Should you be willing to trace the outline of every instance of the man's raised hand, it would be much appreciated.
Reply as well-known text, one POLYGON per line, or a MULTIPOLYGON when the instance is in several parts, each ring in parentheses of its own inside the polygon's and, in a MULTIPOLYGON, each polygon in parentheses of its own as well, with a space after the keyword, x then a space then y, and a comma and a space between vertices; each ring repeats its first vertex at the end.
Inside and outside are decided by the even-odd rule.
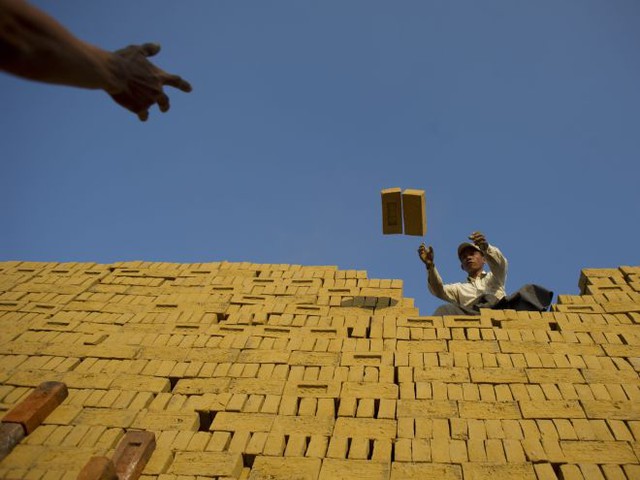
POLYGON ((189 93, 192 89, 188 82, 177 75, 170 74, 156 66, 147 59, 160 51, 160 45, 152 43, 147 43, 142 45, 132 45, 116 51, 110 57, 113 85, 105 89, 118 104, 137 114, 140 121, 147 121, 149 114, 149 108, 157 103, 161 112, 166 112, 170 109, 169 97, 164 93, 163 86, 170 86, 189 93))
POLYGON ((428 268, 432 267, 434 263, 434 252, 432 246, 426 247, 424 243, 422 243, 418 250, 419 257, 428 268))
POLYGON ((477 231, 472 233, 469 237, 470 241, 471 239, 475 245, 484 253, 487 249, 489 244, 485 237, 481 232, 477 231))

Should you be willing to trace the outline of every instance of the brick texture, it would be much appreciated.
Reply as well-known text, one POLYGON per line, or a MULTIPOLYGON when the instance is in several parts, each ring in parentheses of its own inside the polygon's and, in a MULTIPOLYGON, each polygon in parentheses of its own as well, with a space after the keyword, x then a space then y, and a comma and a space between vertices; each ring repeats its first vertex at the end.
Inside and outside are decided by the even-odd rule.
MULTIPOLYGON (((0 415, 4 431, 29 433, 5 439, 14 445, 0 461, 0 478, 49 479, 76 478, 92 460, 91 474, 109 479, 122 459, 138 458, 135 475, 144 480, 200 478, 418 479, 529 478, 533 479, 584 478, 631 479, 640 476, 640 267, 585 269, 579 274, 580 295, 561 295, 548 313, 483 310, 478 316, 422 317, 396 279, 370 279, 363 270, 341 270, 336 267, 217 262, 194 264, 139 262, 113 264, 16 262, 0 262, 0 415), (69 394, 46 416, 32 421, 15 413, 42 382, 65 382, 69 394)), ((395 227, 402 233, 402 211, 398 209, 395 227)), ((401 190, 391 192, 400 204, 401 190)))

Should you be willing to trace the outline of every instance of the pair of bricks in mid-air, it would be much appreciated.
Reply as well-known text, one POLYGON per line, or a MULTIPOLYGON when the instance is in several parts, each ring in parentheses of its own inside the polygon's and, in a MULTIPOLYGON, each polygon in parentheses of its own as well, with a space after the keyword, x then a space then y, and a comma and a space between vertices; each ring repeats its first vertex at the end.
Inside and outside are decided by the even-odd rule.
POLYGON ((423 236, 426 234, 426 203, 424 190, 410 189, 401 190, 401 188, 389 188, 381 190, 382 206, 383 234, 401 234, 423 236))

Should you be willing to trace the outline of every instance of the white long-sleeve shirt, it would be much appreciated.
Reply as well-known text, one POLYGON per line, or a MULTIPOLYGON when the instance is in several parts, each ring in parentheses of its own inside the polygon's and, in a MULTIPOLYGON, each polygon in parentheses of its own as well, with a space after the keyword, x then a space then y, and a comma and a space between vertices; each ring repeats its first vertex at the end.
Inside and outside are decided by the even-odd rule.
POLYGON ((444 284, 440 275, 435 266, 428 271, 428 287, 430 292, 437 297, 448 302, 462 306, 467 306, 474 302, 477 298, 484 294, 490 294, 500 299, 506 296, 505 287, 508 263, 506 259, 497 247, 490 245, 484 253, 486 264, 489 266, 490 272, 483 272, 476 278, 467 277, 466 282, 448 284, 444 284))

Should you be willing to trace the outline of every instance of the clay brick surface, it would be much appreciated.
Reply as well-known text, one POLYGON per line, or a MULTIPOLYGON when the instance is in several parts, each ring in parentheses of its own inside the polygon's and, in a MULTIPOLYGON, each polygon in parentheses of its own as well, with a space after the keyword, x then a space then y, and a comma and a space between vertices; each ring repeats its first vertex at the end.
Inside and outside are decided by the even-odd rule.
POLYGON ((465 480, 468 479, 473 480, 477 480, 490 478, 498 480, 505 480, 517 478, 535 480, 537 477, 532 464, 526 463, 497 464, 487 463, 467 463, 462 465, 465 480))
POLYGON ((565 401, 563 400, 541 400, 539 401, 520 401, 519 403, 523 418, 583 418, 586 416, 581 405, 578 401, 572 400, 565 401))
POLYGON ((399 234, 403 233, 402 197, 400 188, 389 188, 381 191, 382 209, 382 216, 383 234, 399 234))
POLYGON ((113 461, 119 480, 134 480, 138 478, 144 469, 154 450, 156 445, 154 432, 138 431, 131 431, 126 433, 119 443, 113 456, 113 461))
POLYGON ((334 433, 339 436, 348 437, 363 437, 373 439, 377 439, 394 438, 396 431, 396 421, 390 420, 359 418, 351 418, 343 417, 337 419, 334 429, 334 433))
POLYGON ((494 384, 517 383, 527 383, 527 377, 525 369, 509 368, 470 368, 471 380, 476 383, 490 383, 494 384))
POLYGON ((277 416, 274 420, 271 430, 274 433, 290 434, 301 433, 309 435, 324 435, 328 436, 332 433, 334 425, 334 418, 307 417, 285 416, 277 416))
POLYGON ((67 386, 59 382, 44 382, 37 387, 29 396, 5 415, 2 419, 2 423, 17 423, 22 425, 27 435, 35 430, 50 413, 57 408, 68 395, 67 386))
POLYGON ((388 478, 390 474, 390 464, 386 462, 377 462, 366 460, 348 460, 328 458, 322 462, 322 466, 320 471, 319 480, 327 480, 339 478, 346 476, 370 480, 377 479, 388 478))
POLYGON ((242 469, 242 455, 237 453, 223 452, 177 452, 168 473, 172 473, 178 475, 195 475, 225 477, 223 476, 238 478, 242 469))
POLYGON ((397 414, 398 418, 405 417, 438 418, 449 418, 458 416, 458 408, 456 402, 444 400, 399 400, 397 406, 397 414))
POLYGON ((517 402, 495 402, 479 401, 477 402, 465 401, 458 402, 460 417, 464 418, 485 419, 520 419, 522 416, 517 402))
POLYGON ((631 446, 625 442, 620 442, 580 441, 572 441, 568 440, 559 442, 565 457, 570 463, 592 463, 605 464, 609 463, 616 464, 636 463, 637 459, 631 446))
POLYGON ((267 457, 258 457, 254 463, 249 478, 251 480, 257 480, 297 478, 304 480, 312 480, 318 478, 322 463, 320 459, 310 458, 289 458, 267 457))
POLYGON ((92 457, 82 469, 78 475, 78 480, 118 480, 118 476, 116 473, 114 465, 110 458, 97 456, 98 457, 92 457))
POLYGON ((44 380, 62 380, 68 384, 69 396, 0 463, 0 476, 12 478, 74 478, 92 456, 112 455, 130 429, 145 429, 156 435, 158 446, 144 469, 144 480, 208 477, 237 478, 334 478, 359 476, 365 478, 557 478, 636 478, 640 462, 640 360, 640 312, 633 287, 640 279, 640 268, 584 270, 583 295, 561 295, 550 313, 486 310, 477 316, 421 317, 411 299, 403 298, 400 280, 368 279, 364 271, 294 265, 261 265, 249 263, 165 264, 146 262, 123 262, 109 266, 71 264, 23 263, 28 272, 15 273, 21 262, 0 263, 0 410, 4 415, 44 380))
POLYGON ((427 228, 425 192, 423 190, 409 189, 405 189, 402 193, 402 208, 404 227, 404 232, 407 235, 422 236, 426 235, 427 228))
POLYGON ((275 416, 270 414, 257 413, 253 414, 246 413, 220 412, 216 416, 209 430, 230 431, 242 430, 254 432, 269 432, 273 424, 275 416))

